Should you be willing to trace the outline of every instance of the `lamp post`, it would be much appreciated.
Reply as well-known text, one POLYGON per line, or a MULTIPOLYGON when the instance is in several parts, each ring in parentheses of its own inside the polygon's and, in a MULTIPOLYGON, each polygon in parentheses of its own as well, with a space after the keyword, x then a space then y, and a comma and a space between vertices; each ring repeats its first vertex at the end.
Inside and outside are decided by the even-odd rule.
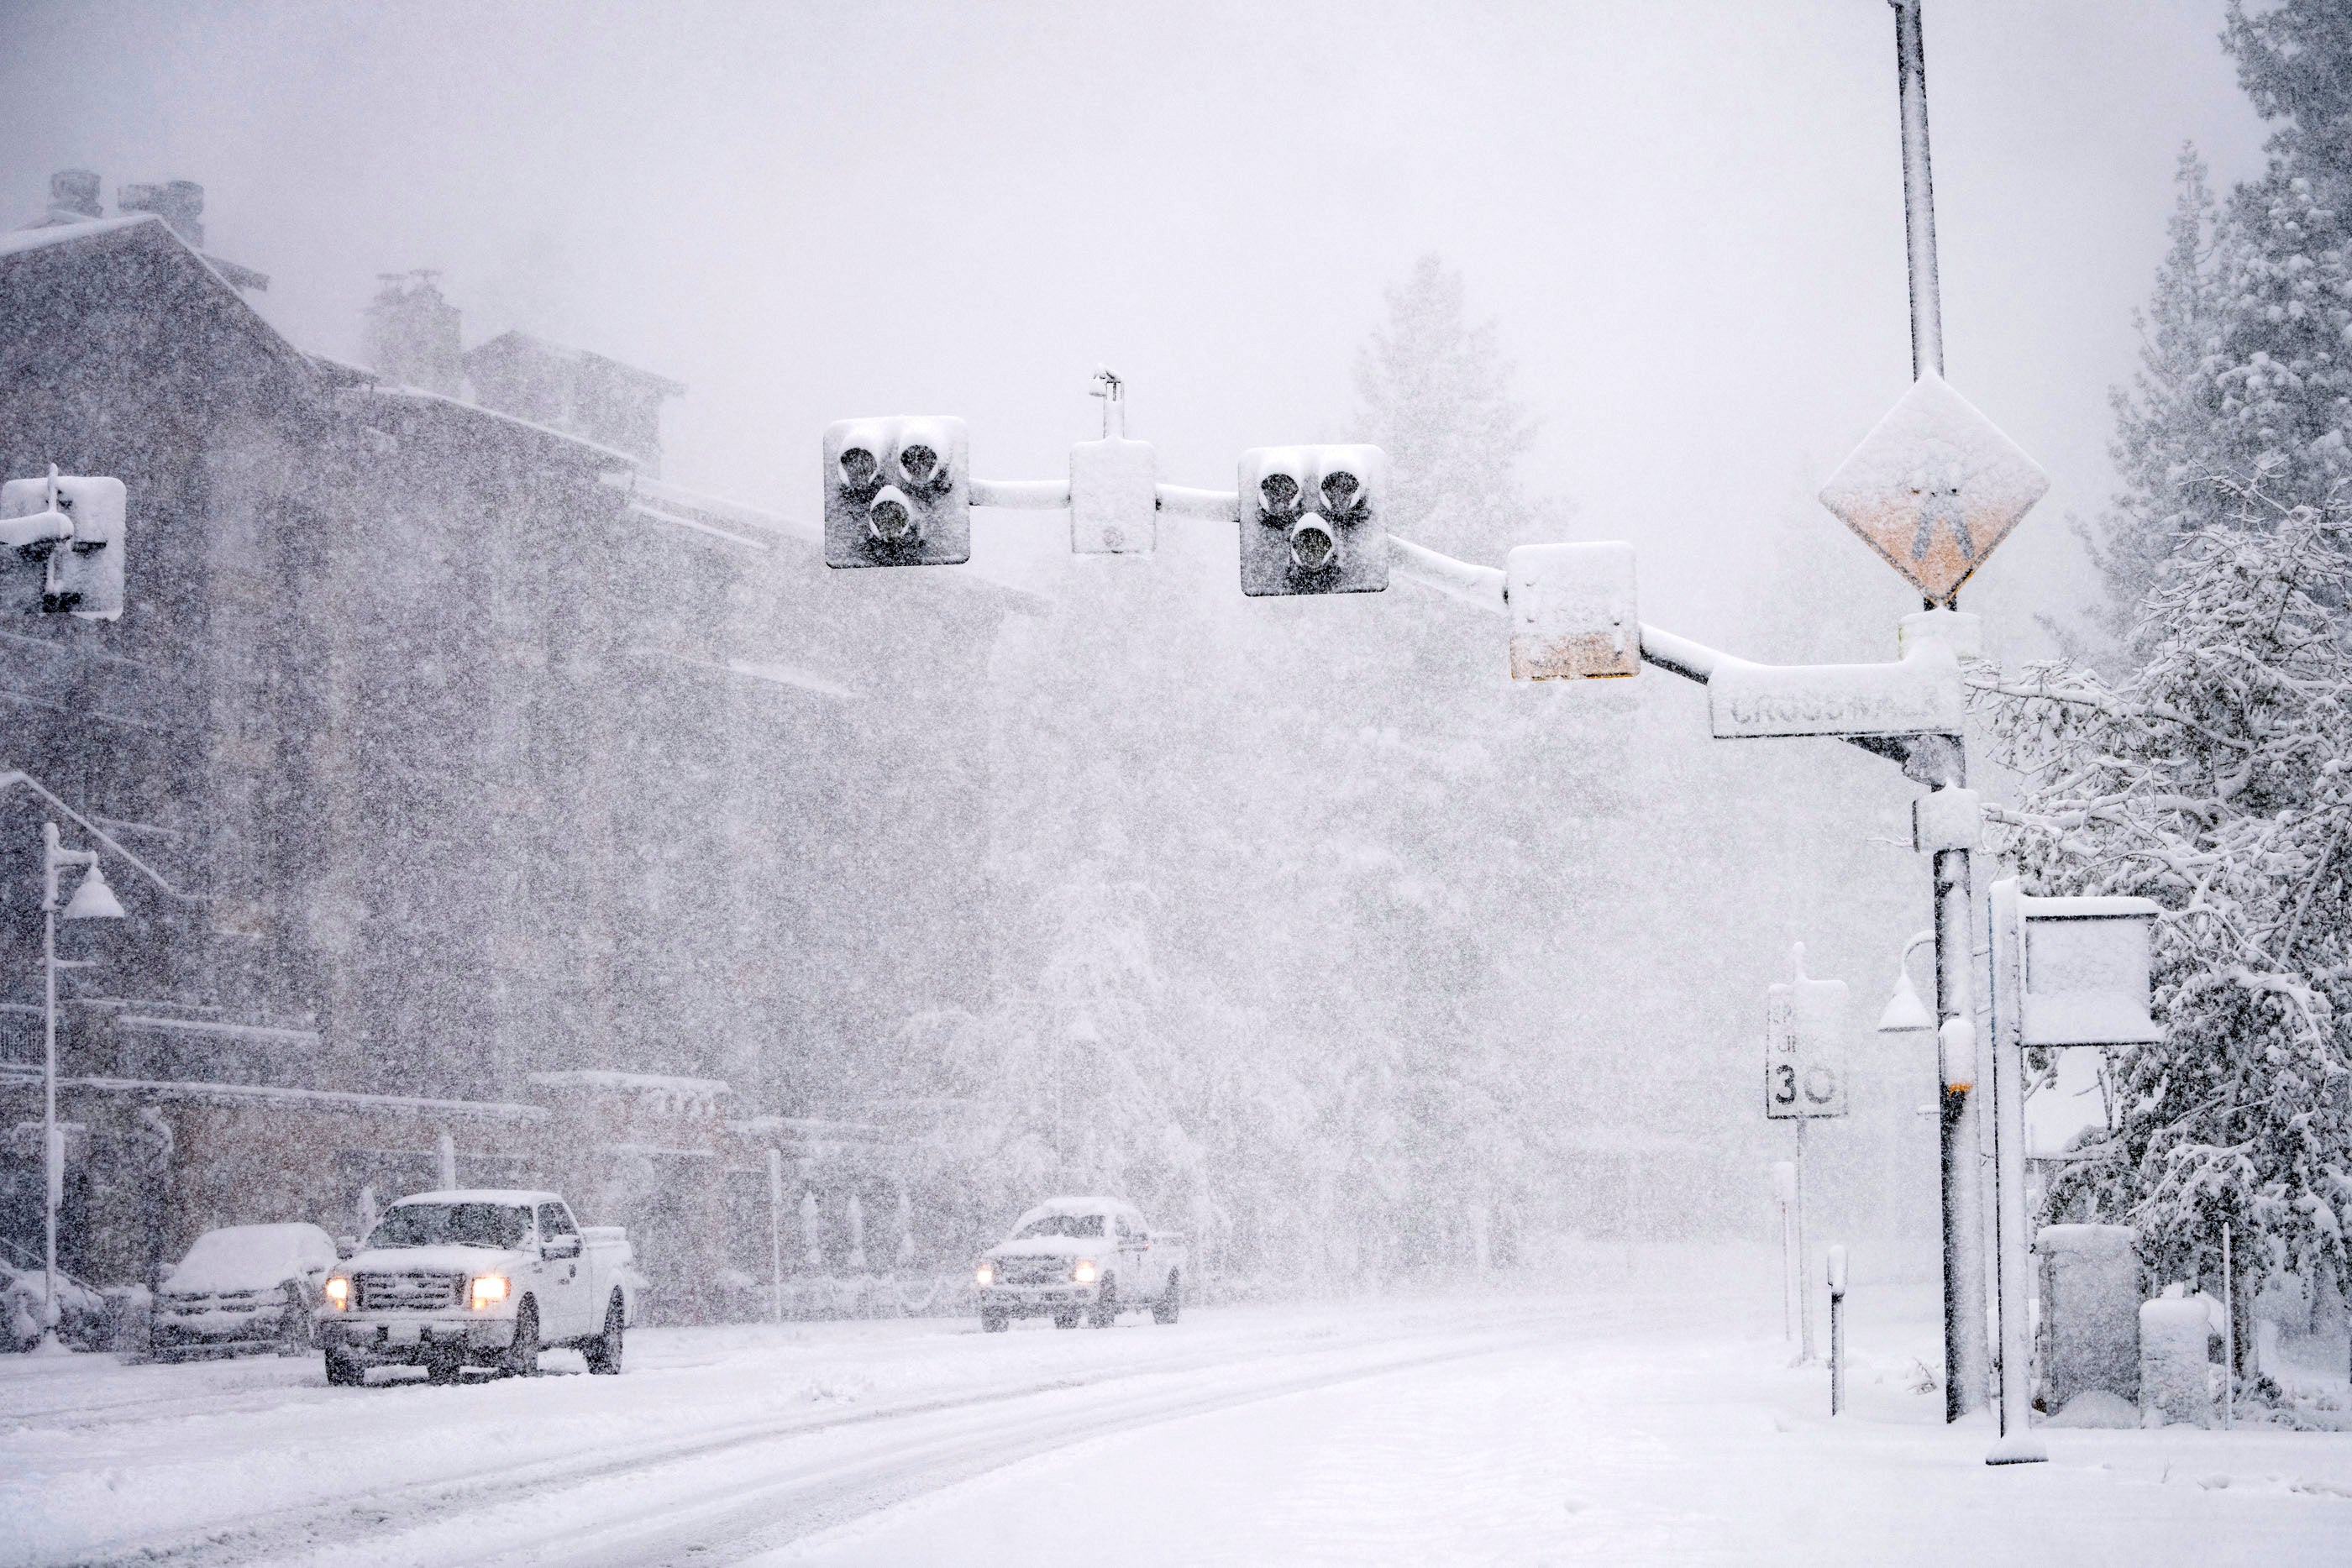
MULTIPOLYGON (((55 821, 44 821, 42 867, 45 989, 44 1014, 45 1285, 41 1349, 51 1352, 58 1348, 56 1334, 60 1316, 58 1286, 58 1220, 63 1192, 64 1141, 57 1121, 57 972, 61 963, 55 949, 58 920, 122 919, 125 913, 104 879, 96 852, 65 849, 55 821), (89 868, 70 898, 61 904, 59 899, 60 873, 77 864, 89 868)), ((64 961, 64 967, 80 967, 86 961, 64 961)))

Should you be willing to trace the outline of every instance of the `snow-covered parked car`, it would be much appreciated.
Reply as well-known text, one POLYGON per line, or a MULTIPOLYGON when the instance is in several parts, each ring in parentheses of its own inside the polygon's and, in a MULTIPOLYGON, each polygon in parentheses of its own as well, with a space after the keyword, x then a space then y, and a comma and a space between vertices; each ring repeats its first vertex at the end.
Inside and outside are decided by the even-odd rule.
POLYGON ((436 1382, 454 1381, 468 1364, 518 1375, 535 1372, 540 1350, 562 1345, 582 1349, 593 1374, 621 1372, 625 1330, 635 1322, 641 1285, 629 1244, 621 1228, 581 1228, 559 1194, 530 1189, 438 1190, 406 1197, 387 1207, 359 1251, 331 1274, 319 1316, 328 1380, 338 1385, 359 1384, 373 1365, 422 1365, 436 1382))
POLYGON ((314 1318, 325 1281, 338 1261, 334 1240, 324 1230, 311 1224, 285 1223, 222 1227, 201 1235, 182 1261, 169 1270, 154 1300, 148 1343, 158 1360, 272 1348, 286 1354, 306 1354, 314 1346, 314 1318))
POLYGON ((1174 1323, 1181 1309, 1185 1251, 1181 1233, 1151 1230, 1133 1205, 1103 1196, 1053 1198, 1021 1216, 1009 1239, 983 1253, 976 1267, 975 1281, 982 1326, 989 1332, 1004 1331, 1013 1317, 1050 1316, 1057 1328, 1075 1328, 1084 1314, 1097 1327, 1111 1326, 1120 1312, 1149 1309, 1158 1323, 1174 1323))

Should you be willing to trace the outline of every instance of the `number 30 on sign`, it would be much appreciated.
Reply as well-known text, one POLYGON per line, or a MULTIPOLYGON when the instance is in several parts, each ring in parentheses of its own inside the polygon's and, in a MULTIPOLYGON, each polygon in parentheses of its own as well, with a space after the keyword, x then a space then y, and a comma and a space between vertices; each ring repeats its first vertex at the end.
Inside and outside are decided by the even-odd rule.
POLYGON ((1837 1020, 1842 1013, 1845 988, 1842 983, 1801 980, 1769 987, 1767 1009, 1766 1116, 1774 1119, 1839 1117, 1848 1113, 1837 1020))

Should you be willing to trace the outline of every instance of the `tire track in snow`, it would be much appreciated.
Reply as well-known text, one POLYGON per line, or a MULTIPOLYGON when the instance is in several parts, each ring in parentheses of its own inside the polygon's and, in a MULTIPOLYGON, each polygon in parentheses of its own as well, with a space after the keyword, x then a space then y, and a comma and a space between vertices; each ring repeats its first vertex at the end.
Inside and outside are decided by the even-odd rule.
POLYGON ((238 1521, 113 1542, 68 1561, 96 1563, 176 1562, 195 1565, 332 1560, 349 1565, 435 1560, 452 1552, 469 1562, 650 1563, 689 1554, 700 1563, 760 1552, 1036 1453, 1138 1426, 1540 1342, 1541 1334, 1622 1315, 1597 1303, 1558 1304, 1538 1312, 1461 1322, 1430 1322, 1334 1344, 1255 1349, 1237 1358, 1230 1343, 1141 1366, 1108 1367, 1095 1375, 1019 1379, 959 1394, 850 1411, 743 1420, 630 1448, 525 1461, 457 1479, 412 1482, 267 1511, 238 1521), (845 1458, 761 1453, 764 1448, 847 1440, 870 1428, 879 1447, 845 1458), (1349 1365, 1268 1377, 1266 1371, 1307 1358, 1354 1357, 1349 1365), (1444 1350, 1382 1355, 1436 1335, 1454 1342, 1444 1350), (1154 1385, 1221 1370, 1215 1387, 1154 1385), (1034 1402, 1095 1396, 1086 1404, 1037 1411, 1034 1402), (667 1478, 644 1503, 617 1501, 667 1478), (446 1546, 414 1539, 448 1532, 446 1546), (907 1426, 947 1427, 917 1436, 907 1426), (626 1543, 608 1553, 604 1535, 626 1543))

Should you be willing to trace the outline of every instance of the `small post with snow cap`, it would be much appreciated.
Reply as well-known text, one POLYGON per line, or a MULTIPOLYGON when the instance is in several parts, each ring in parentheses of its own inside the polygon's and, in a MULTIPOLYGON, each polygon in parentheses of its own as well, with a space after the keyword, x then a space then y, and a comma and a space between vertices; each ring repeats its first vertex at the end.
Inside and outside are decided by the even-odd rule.
POLYGON ((1826 1279, 1830 1301, 1830 1342, 1831 1413, 1833 1416, 1842 1414, 1844 1404, 1844 1318, 1847 1284, 1847 1249, 1842 1243, 1827 1249, 1826 1279))

